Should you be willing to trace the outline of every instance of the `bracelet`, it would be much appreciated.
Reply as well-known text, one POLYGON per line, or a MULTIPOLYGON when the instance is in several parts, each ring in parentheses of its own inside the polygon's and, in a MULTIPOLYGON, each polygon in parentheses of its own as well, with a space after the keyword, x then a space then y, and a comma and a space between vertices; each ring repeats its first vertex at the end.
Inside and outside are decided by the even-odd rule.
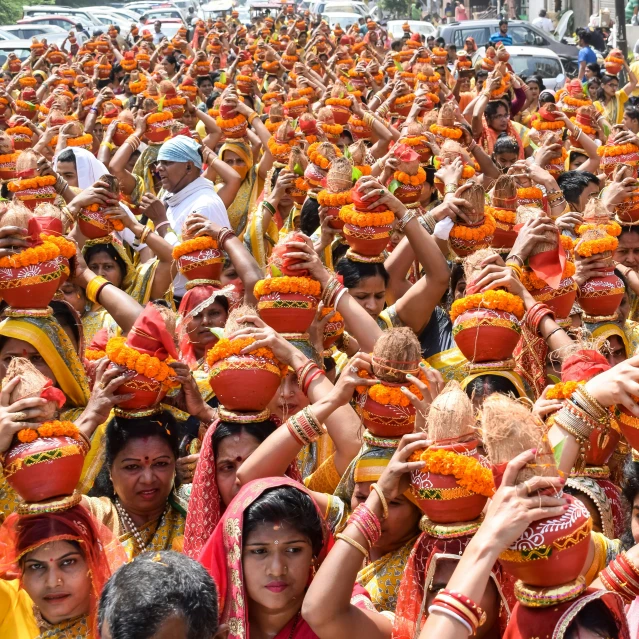
POLYGON ((103 141, 102 143, 101 141, 100 147, 105 147, 112 151, 116 148, 115 144, 112 143, 107 141, 103 141))
POLYGON ((556 328, 547 335, 545 339, 546 340, 550 339, 551 336, 555 333, 561 330, 563 330, 563 328, 559 326, 559 327, 556 328))
MULTIPOLYGON (((56 181, 54 187, 55 191, 59 194, 60 194, 68 187, 68 183, 67 182, 61 175, 57 175, 56 181)), ((68 209, 67 207, 67 211, 68 213, 68 209)))
POLYGON ((322 375, 326 375, 324 371, 317 366, 316 369, 314 369, 306 375, 303 386, 303 391, 306 396, 311 384, 316 378, 322 375))
POLYGON ((155 232, 156 232, 160 231, 158 230, 165 226, 167 226, 171 223, 167 220, 164 221, 156 225, 155 226, 155 232))
POLYGON ((397 225, 397 232, 404 233, 405 226, 410 222, 417 217, 411 210, 408 210, 399 221, 397 225))
POLYGON ((381 502, 383 514, 381 519, 385 520, 388 518, 389 512, 388 503, 384 494, 382 490, 376 482, 370 485, 370 489, 374 490, 377 494, 381 502))
POLYGON ((481 626, 486 620, 486 613, 481 607, 468 597, 458 592, 446 589, 444 589, 439 592, 439 596, 452 598, 460 604, 470 610, 474 616, 478 619, 478 625, 481 626))
POLYGON ((353 511, 347 522, 358 528, 367 541, 370 548, 374 546, 381 536, 381 524, 378 518, 364 502, 353 511))
POLYGON ((367 550, 360 544, 355 540, 342 533, 338 533, 335 537, 335 539, 344 541, 359 551, 367 558, 369 554, 367 550))
POLYGON ((93 106, 89 108, 89 111, 96 114, 100 111, 99 110, 97 107, 93 106))
POLYGON ((427 231, 431 236, 434 232, 435 228, 437 222, 431 213, 427 212, 419 217, 419 220, 422 225, 427 231))
POLYGON ((457 184, 455 183, 452 183, 445 185, 444 194, 454 194, 457 190, 459 188, 457 184))
POLYGON ((552 202, 557 200, 563 198, 563 194, 561 190, 555 190, 557 191, 552 191, 547 193, 547 199, 549 203, 553 203, 552 202))
MULTIPOLYGON (((471 634, 475 636, 477 628, 481 625, 480 617, 476 614, 474 610, 464 603, 463 599, 457 597, 446 593, 451 591, 441 590, 433 601, 433 605, 437 606, 441 606, 450 611, 460 615, 473 629, 471 634)), ((476 609, 484 613, 480 608, 473 603, 476 609)))
POLYGON ((334 309, 337 310, 338 308, 339 303, 341 299, 348 291, 345 287, 342 287, 335 296, 333 304, 334 309))
POLYGON ((299 389, 303 390, 304 380, 307 374, 312 370, 316 368, 319 368, 315 362, 309 359, 302 367, 295 371, 297 377, 299 389))
POLYGON ((575 390, 576 397, 580 404, 584 403, 589 413, 602 423, 607 423, 609 416, 608 410, 597 400, 593 396, 583 385, 577 387, 575 390))
POLYGON ((144 244, 149 234, 153 231, 150 226, 146 226, 143 230, 139 239, 139 244, 144 244))
POLYGON ((269 202, 263 199, 262 206, 265 208, 273 215, 277 214, 276 213, 276 210, 274 206, 269 202))
POLYGON ((523 273, 523 269, 518 265, 516 263, 506 262, 506 266, 510 268, 515 274, 517 278, 517 279, 521 280, 523 273))
POLYGON ((477 145, 477 142, 473 139, 470 140, 472 141, 468 144, 467 149, 468 151, 472 153, 477 145))
POLYGON ((365 112, 363 116, 363 120, 364 122, 367 127, 372 129, 373 125, 376 121, 373 114, 369 112, 365 112))
POLYGON ((523 269, 524 265, 524 260, 516 254, 509 254, 507 260, 507 261, 514 260, 518 261, 523 269))
POLYGON ((248 121, 248 125, 251 126, 255 118, 259 116, 258 115, 256 112, 254 112, 250 114, 247 120, 248 121))
POLYGON ((217 243, 218 241, 218 247, 223 248, 226 241, 232 237, 237 237, 233 229, 227 227, 223 227, 218 233, 217 243))
POLYGON ((86 289, 86 295, 89 300, 94 303, 98 303, 98 297, 103 287, 111 283, 103 277, 99 276, 96 276, 87 284, 86 289))
POLYGON ((130 134, 127 138, 124 143, 125 144, 129 144, 132 148, 134 153, 138 149, 141 143, 141 141, 139 137, 135 134, 130 134))
POLYGON ((460 614, 449 608, 442 605, 433 603, 428 609, 429 614, 432 614, 432 612, 439 612, 457 621, 463 625, 471 636, 474 635, 474 630, 469 621, 463 618, 460 614))

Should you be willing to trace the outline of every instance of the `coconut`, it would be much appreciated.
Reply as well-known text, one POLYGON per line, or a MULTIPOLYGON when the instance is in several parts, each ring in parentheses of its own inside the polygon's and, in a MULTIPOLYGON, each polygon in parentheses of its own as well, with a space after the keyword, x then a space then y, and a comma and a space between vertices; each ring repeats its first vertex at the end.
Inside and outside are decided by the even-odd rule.
POLYGON ((348 147, 354 166, 361 166, 366 164, 366 160, 367 148, 364 140, 359 140, 348 147))
POLYGON ((342 81, 338 79, 333 86, 331 93, 331 98, 343 98, 348 94, 347 89, 345 85, 342 81))
MULTIPOLYGON (((584 209, 583 216, 584 222, 588 224, 597 224, 601 225, 609 222, 612 216, 602 201, 597 198, 592 198, 587 203, 584 209)), ((621 173, 622 177, 618 180, 614 173, 613 178, 615 181, 620 181, 630 176, 625 174, 629 172, 631 177, 632 171, 632 167, 625 165, 620 165, 615 169, 615 173, 621 173)))
MULTIPOLYGON (((11 226, 26 229, 28 228, 29 221, 34 215, 25 205, 20 202, 11 202, 0 211, 0 225, 3 227, 7 227, 11 226)), ((24 235, 10 236, 16 239, 24 239, 24 235)))
POLYGON ((485 216, 484 207, 485 209, 485 192, 483 187, 477 183, 473 182, 458 196, 469 204, 465 209, 468 220, 468 225, 473 226, 477 226, 484 222, 485 216))
POLYGON ((475 280, 479 273, 483 268, 482 263, 490 257, 494 255, 499 255, 493 248, 485 248, 474 252, 464 259, 463 265, 464 273, 464 277, 468 285, 472 283, 475 280))
POLYGON ((476 434, 475 417, 472 402, 457 381, 450 381, 443 390, 432 402, 427 418, 427 433, 428 439, 436 443, 444 440, 460 442, 476 434))
POLYGON ((334 160, 337 156, 335 149, 335 147, 332 143, 328 142, 321 142, 317 148, 317 152, 324 157, 329 160, 334 160))
MULTIPOLYGON (((559 241, 557 231, 549 230, 544 235, 544 240, 538 241, 533 248, 531 252, 531 256, 551 250, 557 247, 559 241)), ((522 224, 531 219, 537 218, 545 215, 544 211, 536 207, 526 206, 518 206, 516 212, 516 224, 522 224)))
MULTIPOLYGON (((587 242, 606 238, 609 234, 602 228, 595 228, 585 232, 577 243, 575 247, 577 253, 581 244, 587 242)), ((607 266, 612 266, 612 251, 606 251, 601 253, 597 254, 597 258, 603 262, 605 262, 607 266)))
POLYGON ((66 213, 65 215, 60 208, 49 202, 45 202, 37 205, 34 211, 34 215, 39 218, 51 218, 59 220, 62 225, 62 235, 66 234, 70 229, 74 222, 66 213))
POLYGON ((455 109, 454 105, 450 102, 445 102, 440 109, 438 115, 437 119, 437 123, 441 126, 450 127, 454 127, 455 121, 455 109))
POLYGON ((16 169, 17 173, 20 178, 31 178, 38 175, 37 166, 39 155, 31 149, 25 149, 18 157, 16 161, 16 169))
POLYGON ((384 331, 375 344, 372 357, 373 361, 372 368, 374 375, 380 380, 393 383, 406 383, 406 372, 417 376, 418 366, 421 360, 421 347, 414 332, 409 327, 400 327, 384 331))
POLYGON ((247 316, 258 316, 258 312, 255 307, 247 304, 242 304, 242 305, 234 309, 229 313, 228 318, 224 327, 224 336, 227 338, 238 330, 245 327, 247 325, 239 321, 239 320, 247 316))
POLYGON ((303 150, 299 147, 293 147, 290 152, 288 166, 288 170, 295 173, 295 167, 299 165, 303 172, 308 165, 308 160, 303 150))
POLYGON ((290 119, 286 119, 278 128, 275 133, 274 137, 277 142, 282 143, 289 143, 295 136, 295 129, 290 119))
POLYGON ((282 105, 278 102, 271 105, 269 112, 269 118, 270 122, 275 123, 280 122, 284 120, 284 109, 282 105))
POLYGON ((7 135, 3 132, 0 132, 0 155, 10 154, 14 152, 14 147, 12 139, 7 135))
POLYGON ((491 203, 493 207, 515 211, 517 207, 517 186, 513 177, 509 175, 502 175, 497 178, 493 190, 491 203))
POLYGON ((161 94, 167 96, 168 98, 172 98, 176 96, 176 89, 174 83, 169 80, 162 80, 159 85, 159 90, 161 94))
MULTIPOLYGON (((34 398, 39 398, 44 389, 52 385, 52 381, 38 370, 28 359, 19 357, 14 357, 9 364, 6 374, 2 382, 3 388, 16 377, 20 377, 20 381, 10 394, 9 401, 9 405, 23 399, 34 398)), ((54 419, 59 409, 59 404, 55 401, 49 401, 42 407, 38 407, 46 413, 37 421, 48 421, 54 419)))
POLYGON ((463 162, 466 164, 471 164, 469 155, 465 148, 459 143, 453 140, 447 139, 441 144, 439 158, 443 166, 448 162, 447 161, 451 162, 458 157, 461 157, 463 162))
POLYGON ((323 123, 332 125, 336 123, 335 122, 333 114, 333 110, 329 107, 323 107, 318 110, 317 116, 318 120, 323 123))
POLYGON ((327 185, 327 190, 331 193, 338 193, 350 190, 352 186, 352 166, 348 159, 344 157, 338 157, 333 160, 326 179, 327 185))

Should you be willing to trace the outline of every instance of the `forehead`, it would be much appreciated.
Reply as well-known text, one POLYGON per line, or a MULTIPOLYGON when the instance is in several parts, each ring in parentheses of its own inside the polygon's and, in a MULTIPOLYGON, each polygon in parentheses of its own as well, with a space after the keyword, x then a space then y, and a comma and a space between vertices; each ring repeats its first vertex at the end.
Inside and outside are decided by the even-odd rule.
POLYGON ((2 347, 1 352, 6 354, 15 353, 21 354, 24 353, 30 354, 34 354, 38 352, 36 348, 29 343, 25 341, 13 338, 8 338, 4 343, 2 347))
POLYGON ((117 458, 131 458, 158 457, 164 455, 171 455, 172 451, 168 443, 160 437, 156 436, 150 436, 148 437, 139 437, 129 440, 118 454, 117 458))
POLYGON ((245 458, 257 449, 259 443, 257 439, 243 430, 238 434, 234 434, 224 438, 220 443, 218 449, 218 459, 227 458, 235 459, 238 457, 245 458))
POLYGON ((620 235, 618 239, 619 241, 619 246, 626 248, 639 248, 639 232, 632 231, 630 232, 625 232, 620 235))

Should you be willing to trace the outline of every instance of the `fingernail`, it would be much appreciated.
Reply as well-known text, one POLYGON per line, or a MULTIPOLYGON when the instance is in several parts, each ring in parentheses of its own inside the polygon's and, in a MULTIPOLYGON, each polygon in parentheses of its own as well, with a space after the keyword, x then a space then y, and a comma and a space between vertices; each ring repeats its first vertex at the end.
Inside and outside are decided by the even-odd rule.
POLYGON ((561 479, 560 477, 560 482, 562 485, 566 483, 566 478, 562 477, 561 479))
POLYGON ((535 448, 536 449, 531 449, 531 453, 534 454, 538 453, 537 452, 537 449, 535 448))
POLYGON ((407 373, 406 376, 406 378, 412 378, 413 376, 411 374, 407 373))
POLYGON ((401 386, 401 390, 405 391, 408 389, 404 386, 401 386))
POLYGON ((566 511, 570 508, 570 504, 566 504, 562 507, 564 511, 566 511))
POLYGON ((426 364, 424 362, 420 362, 419 366, 422 368, 426 368, 426 364))

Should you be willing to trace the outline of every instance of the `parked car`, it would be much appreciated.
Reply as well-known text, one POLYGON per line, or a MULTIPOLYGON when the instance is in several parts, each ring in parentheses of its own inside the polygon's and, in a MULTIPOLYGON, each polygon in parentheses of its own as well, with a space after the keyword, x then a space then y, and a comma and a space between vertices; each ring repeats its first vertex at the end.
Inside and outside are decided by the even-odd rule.
POLYGON ((0 36, 7 35, 2 39, 22 39, 29 40, 34 36, 39 39, 46 38, 48 43, 60 46, 68 36, 68 32, 64 28, 54 25, 22 24, 4 25, 0 26, 0 36))
MULTIPOLYGON (((182 27, 184 23, 178 19, 161 19, 161 32, 170 40, 176 35, 180 27, 182 27)), ((152 22, 145 25, 139 24, 140 29, 149 29, 153 34, 153 24, 152 22)))
POLYGON ((311 3, 310 12, 315 14, 336 13, 357 13, 359 16, 368 17, 369 13, 369 8, 364 2, 356 1, 351 2, 336 0, 322 0, 311 3))
POLYGON ((9 40, 11 39, 4 40, 0 40, 0 65, 4 65, 7 59, 9 53, 15 53, 20 60, 25 60, 30 56, 31 52, 30 50, 31 40, 17 39, 9 40))
POLYGON ((36 5, 32 6, 23 6, 23 17, 27 18, 32 17, 36 17, 56 15, 68 16, 78 20, 80 22, 88 24, 100 25, 99 21, 87 10, 57 5, 36 5))
POLYGON ((58 26, 68 31, 75 29, 77 23, 82 23, 87 32, 91 33, 98 28, 102 28, 102 25, 97 25, 92 22, 89 24, 83 21, 68 16, 56 15, 51 15, 49 16, 26 18, 17 21, 18 25, 45 25, 43 26, 50 25, 58 26))
POLYGON ((331 12, 322 14, 322 19, 326 21, 332 29, 338 24, 346 31, 352 24, 357 23, 362 14, 357 13, 346 12, 331 12))
POLYGON ((177 19, 185 22, 185 17, 179 9, 170 6, 162 5, 161 8, 155 8, 145 11, 143 15, 147 17, 147 23, 151 23, 160 20, 162 21, 170 19, 177 19))
MULTIPOLYGON (((513 46, 542 47, 555 53, 561 58, 566 73, 572 74, 576 65, 578 54, 578 46, 563 43, 550 34, 525 21, 511 20, 508 26, 508 32, 513 39, 513 46)), ((498 31, 498 19, 457 22, 439 26, 438 36, 443 38, 446 44, 455 44, 458 49, 463 48, 466 37, 473 37, 478 47, 488 44, 491 33, 498 31)))
POLYGON ((402 26, 403 24, 407 23, 410 27, 411 32, 416 32, 421 35, 430 36, 435 36, 437 29, 432 23, 423 21, 403 20, 392 20, 387 23, 386 28, 390 36, 394 39, 401 39, 404 33, 402 26))

